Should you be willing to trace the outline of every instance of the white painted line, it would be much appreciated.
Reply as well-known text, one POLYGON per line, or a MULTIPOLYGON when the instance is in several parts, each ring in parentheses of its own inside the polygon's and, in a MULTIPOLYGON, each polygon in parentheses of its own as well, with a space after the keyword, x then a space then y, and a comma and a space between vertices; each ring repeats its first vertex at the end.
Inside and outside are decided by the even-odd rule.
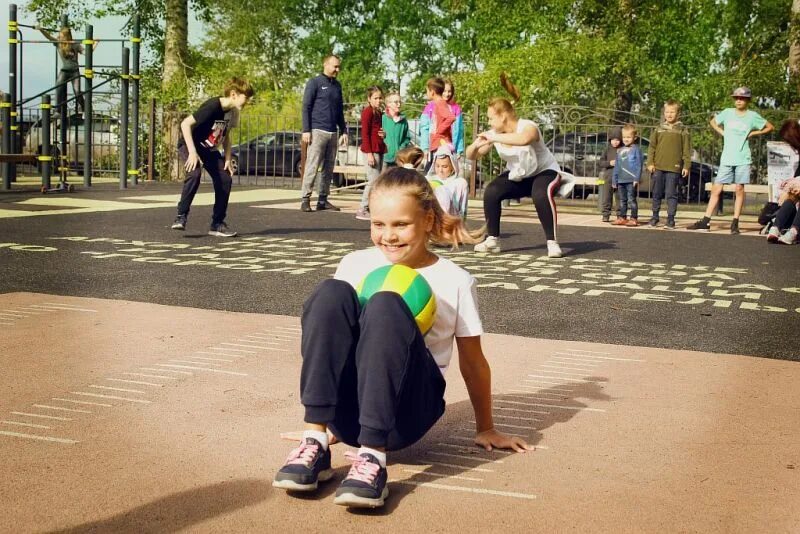
MULTIPOLYGON (((232 354, 221 352, 196 351, 196 354, 203 354, 211 356, 226 356, 230 358, 243 358, 247 356, 239 354, 232 354)), ((235 361, 233 360, 219 360, 222 361, 235 361)))
POLYGON ((641 362, 645 362, 647 360, 639 359, 621 358, 601 356, 597 356, 580 354, 580 355, 572 353, 563 353, 557 352, 553 354, 568 354, 572 356, 580 356, 594 360, 598 360, 601 361, 605 360, 616 361, 641 362))
POLYGON ((219 344, 222 345, 235 347, 252 348, 265 348, 263 347, 259 346, 231 343, 223 342, 219 344))
POLYGON ((91 397, 118 400, 133 402, 137 403, 148 404, 152 402, 150 400, 138 399, 133 399, 124 397, 85 392, 69 392, 72 394, 91 397))
POLYGON ((230 352, 241 352, 251 354, 256 354, 256 351, 245 350, 239 349, 233 349, 222 347, 211 347, 211 350, 225 351, 230 352))
POLYGON ((523 388, 538 391, 553 391, 567 393, 574 393, 574 390, 570 389, 562 388, 557 388, 541 385, 529 385, 521 384, 516 387, 523 388))
POLYGON ((428 451, 427 454, 432 455, 464 459, 475 461, 485 462, 490 463, 503 463, 503 460, 492 460, 487 458, 483 458, 471 456, 453 454, 449 453, 445 453, 433 451, 428 451))
POLYGON ((3 309, 5 310, 0 310, 0 315, 10 315, 18 317, 28 317, 30 316, 26 314, 22 314, 15 310, 7 309, 3 309))
POLYGON ((229 362, 233 362, 236 360, 217 358, 212 358, 196 356, 191 356, 191 358, 198 360, 210 361, 229 362))
MULTIPOLYGON (((506 408, 495 406, 495 409, 499 409, 511 411, 517 411, 531 413, 546 414, 550 413, 546 411, 535 410, 531 410, 515 408, 506 408)), ((527 406, 533 406, 532 404, 516 401, 512 401, 500 399, 495 399, 495 402, 499 402, 507 404, 527 406)))
POLYGON ((123 375, 137 376, 153 378, 167 379, 172 380, 177 380, 178 377, 162 375, 158 375, 143 373, 128 372, 124 372, 123 375))
POLYGON ((598 360, 587 358, 577 354, 556 352, 549 356, 552 359, 562 361, 579 362, 580 365, 592 366, 596 366, 605 363, 598 360))
POLYGON ((607 355, 611 355, 611 353, 605 352, 596 351, 592 351, 580 349, 566 348, 565 350, 573 352, 585 353, 592 354, 607 355))
MULTIPOLYGON (((585 373, 571 372, 567 372, 547 370, 542 369, 537 371, 539 372, 556 375, 567 375, 568 377, 575 378, 585 376, 585 373)), ((561 379, 561 376, 554 376, 550 378, 556 379, 557 378, 561 379)))
POLYGON ((0 313, 0 316, 5 317, 5 318, 10 320, 12 318, 26 318, 30 316, 26 315, 16 314, 10 313, 0 313))
POLYGON ((537 391, 530 391, 531 396, 543 396, 554 397, 557 399, 562 399, 570 397, 561 393, 550 393, 547 391, 542 391, 541 389, 537 391))
POLYGON ((499 414, 494 413, 493 416, 494 418, 509 419, 516 420, 534 422, 541 421, 543 420, 539 418, 525 417, 514 416, 499 414))
POLYGON ((70 402, 75 404, 84 405, 89 405, 105 407, 113 407, 112 404, 101 403, 86 401, 75 400, 71 399, 57 398, 51 398, 54 400, 66 402, 70 402))
POLYGON ((0 431, 0 435, 4 435, 8 436, 21 438, 26 439, 54 442, 68 444, 74 444, 79 443, 78 441, 62 438, 24 434, 14 432, 0 431))
POLYGON ((450 475, 442 473, 429 472, 422 470, 405 468, 401 468, 402 471, 431 477, 436 478, 454 479, 461 480, 477 482, 481 482, 484 480, 479 478, 461 476, 457 475, 450 475))
POLYGON ((34 404, 31 406, 38 408, 50 409, 54 410, 71 412, 80 413, 92 414, 93 412, 86 410, 68 408, 53 406, 38 404, 34 404))
POLYGON ((93 313, 97 313, 99 311, 97 310, 81 308, 59 305, 46 305, 48 306, 40 305, 31 305, 31 307, 53 311, 57 310, 70 311, 76 311, 93 313))
POLYGON ((163 384, 159 383, 155 383, 143 381, 112 378, 106 378, 106 380, 111 381, 118 382, 135 384, 151 386, 156 387, 163 387, 163 384))
POLYGON ((431 466, 440 466, 453 468, 462 470, 465 472, 473 471, 478 472, 494 472, 494 470, 486 468, 475 467, 471 467, 458 464, 454 464, 441 462, 429 462, 431 466))
POLYGON ((11 414, 16 415, 53 420, 64 421, 71 421, 74 419, 70 418, 52 416, 48 415, 36 414, 21 412, 12 411, 11 414))
POLYGON ((605 412, 607 411, 605 409, 601 409, 585 407, 564 406, 558 405, 547 404, 539 403, 527 403, 512 401, 501 401, 506 403, 519 404, 529 406, 533 406, 549 408, 555 408, 571 410, 580 411, 605 412))
POLYGON ((200 370, 209 372, 213 372, 238 376, 248 376, 247 373, 236 372, 223 370, 195 367, 180 365, 160 364, 156 364, 157 366, 162 367, 183 369, 187 369, 200 370))
POLYGON ((1 423, 18 426, 28 427, 33 428, 48 429, 52 428, 50 426, 27 423, 15 421, 2 420, 1 423))
POLYGON ((28 313, 34 315, 40 315, 47 312, 48 311, 52 311, 50 310, 33 309, 26 307, 19 307, 15 309, 17 310, 11 310, 13 311, 20 310, 24 313, 28 313))
MULTIPOLYGON (((475 447, 466 447, 462 445, 454 444, 443 442, 439 442, 437 445, 456 449, 467 453, 473 451, 489 452, 482 448, 476 445, 475 447)), ((513 451, 507 451, 500 449, 493 449, 491 452, 495 452, 499 454, 510 455, 508 454, 513 454, 513 451)), ((495 460, 488 458, 484 458, 491 460, 495 460)))
POLYGON ((202 362, 198 361, 186 360, 170 359, 172 360, 167 360, 171 363, 178 363, 198 365, 203 365, 215 367, 220 367, 223 365, 207 362, 202 362))
POLYGON ((537 430, 536 427, 531 426, 519 425, 510 424, 504 423, 500 423, 494 422, 495 426, 506 428, 510 428, 528 430, 537 430))
POLYGON ((194 375, 194 373, 186 371, 181 371, 166 369, 141 368, 140 369, 149 371, 162 372, 171 372, 186 375, 194 375))
POLYGON ((66 303, 52 302, 45 302, 44 304, 46 305, 63 307, 77 309, 82 309, 81 306, 66 303))
POLYGON ((12 322, 0 322, 0 325, 5 326, 12 326, 15 324, 12 322))
POLYGON ((536 495, 530 494, 502 491, 480 488, 447 485, 429 482, 419 482, 408 480, 388 480, 390 482, 415 486, 429 488, 470 493, 482 494, 505 497, 533 500, 537 498, 536 495))
POLYGON ((236 341, 240 342, 253 344, 254 346, 275 345, 283 345, 285 340, 281 340, 275 341, 263 339, 264 340, 259 340, 237 339, 236 341))
POLYGON ((292 327, 276 326, 273 328, 280 330, 285 330, 299 333, 303 330, 302 329, 301 327, 292 327))
MULTIPOLYGON (((542 380, 538 379, 531 379, 527 378, 523 381, 540 384, 545 384, 549 385, 566 387, 567 386, 572 386, 569 384, 564 384, 563 382, 547 381, 542 380)), ((546 377, 553 379, 557 377, 546 377)), ((529 377, 536 375, 528 375, 529 377)))
POLYGON ((132 389, 122 388, 117 388, 108 386, 96 385, 90 385, 87 387, 98 389, 114 391, 133 393, 143 394, 147 393, 145 391, 132 389))
POLYGON ((546 376, 529 374, 528 377, 537 378, 546 378, 555 379, 557 378, 561 380, 573 382, 586 383, 596 383, 600 381, 592 380, 578 379, 567 377, 546 376))
POLYGON ((280 334, 258 335, 246 335, 245 338, 253 338, 257 340, 267 340, 278 339, 288 341, 292 341, 300 339, 299 337, 294 337, 287 334, 279 333, 280 334))
POLYGON ((580 371, 586 373, 596 372, 595 368, 576 366, 576 364, 566 364, 555 362, 552 363, 545 363, 540 365, 540 367, 544 367, 552 369, 563 369, 567 370, 580 371))
POLYGON ((573 365, 584 366, 593 369, 597 366, 601 364, 601 362, 596 363, 591 361, 581 359, 561 357, 562 356, 551 356, 549 362, 556 363, 561 363, 569 365, 573 365))

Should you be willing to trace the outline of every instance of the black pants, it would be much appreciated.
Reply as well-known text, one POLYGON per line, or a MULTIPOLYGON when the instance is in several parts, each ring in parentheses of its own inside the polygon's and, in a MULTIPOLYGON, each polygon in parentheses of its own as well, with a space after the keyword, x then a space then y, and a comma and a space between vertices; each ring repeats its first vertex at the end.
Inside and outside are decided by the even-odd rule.
POLYGON ((680 177, 679 173, 657 170, 652 175, 652 216, 657 222, 659 219, 659 213, 662 201, 666 196, 667 204, 667 221, 674 222, 677 210, 678 202, 678 185, 680 177))
POLYGON ((791 200, 785 200, 781 205, 775 215, 775 225, 782 231, 786 230, 793 226, 800 230, 800 212, 796 208, 795 202, 791 200))
POLYGON ((384 447, 393 450, 404 448, 419 440, 444 413, 444 399, 445 381, 436 363, 426 348, 423 338, 408 307, 398 294, 380 291, 361 309, 355 290, 346 282, 330 279, 320 283, 305 303, 302 318, 302 342, 301 401, 305 408, 305 422, 325 424, 339 440, 352 446, 384 447))
MULTIPOLYGON (((215 193, 215 199, 212 218, 212 226, 224 222, 226 215, 232 184, 232 179, 228 171, 224 169, 224 158, 217 150, 199 150, 198 154, 203 163, 199 165, 192 171, 188 172, 184 182, 181 198, 178 204, 178 215, 186 217, 189 213, 191 204, 200 184, 203 167, 211 177, 215 193)), ((179 149, 180 160, 184 165, 188 158, 188 148, 183 144, 179 149)))
POLYGON ((500 237, 501 202, 506 199, 519 199, 525 197, 532 197, 536 209, 537 215, 543 227, 547 240, 556 240, 557 214, 554 196, 560 182, 560 176, 555 170, 546 170, 537 175, 526 177, 519 181, 508 180, 508 172, 502 173, 487 186, 484 195, 484 212, 489 236, 500 237))
POLYGON ((56 108, 60 110, 61 105, 67 100, 68 92, 67 85, 72 84, 79 112, 83 112, 85 105, 85 100, 80 85, 80 74, 79 70, 60 70, 59 75, 56 82, 57 86, 56 95, 56 108))

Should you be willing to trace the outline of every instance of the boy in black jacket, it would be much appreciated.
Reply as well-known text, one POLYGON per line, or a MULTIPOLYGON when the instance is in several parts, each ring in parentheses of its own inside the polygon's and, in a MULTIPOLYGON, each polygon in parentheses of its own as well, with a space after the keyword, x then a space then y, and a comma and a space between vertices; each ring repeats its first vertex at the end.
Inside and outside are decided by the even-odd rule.
POLYGON ((184 231, 192 201, 199 187, 203 168, 210 174, 216 194, 211 224, 208 234, 219 237, 234 237, 237 233, 229 229, 225 222, 226 212, 232 184, 232 158, 229 132, 231 128, 238 126, 240 112, 253 96, 254 92, 250 84, 245 80, 234 77, 225 84, 223 97, 217 97, 207 100, 195 112, 184 119, 181 124, 182 136, 178 144, 178 152, 187 173, 178 207, 178 214, 171 228, 184 231), (224 149, 224 159, 219 150, 220 145, 224 149))
MULTIPOLYGON (((602 214, 602 222, 610 222, 610 216, 612 209, 614 195, 612 191, 612 176, 616 158, 617 151, 622 143, 622 131, 620 127, 616 127, 609 133, 609 144, 603 157, 600 163, 601 167, 599 178, 597 182, 599 189, 600 206, 602 214)), ((617 206, 617 217, 619 217, 619 206, 617 206)))

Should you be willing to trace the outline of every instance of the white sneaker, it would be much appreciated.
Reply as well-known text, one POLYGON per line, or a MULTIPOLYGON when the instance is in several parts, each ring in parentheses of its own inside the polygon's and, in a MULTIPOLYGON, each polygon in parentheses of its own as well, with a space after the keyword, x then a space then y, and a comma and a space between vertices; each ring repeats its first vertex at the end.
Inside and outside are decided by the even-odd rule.
POLYGON ((788 245, 794 245, 797 240, 798 233, 796 229, 791 228, 785 232, 777 241, 778 243, 788 245))
POLYGON ((491 236, 487 236, 485 240, 480 243, 475 245, 474 250, 475 252, 479 252, 498 253, 502 250, 498 242, 498 238, 491 236))
POLYGON ((781 236, 780 230, 774 225, 772 225, 769 230, 767 234, 767 238, 768 242, 773 243, 777 243, 781 236))
POLYGON ((557 241, 553 240, 547 240, 548 258, 559 258, 563 257, 563 253, 557 241))

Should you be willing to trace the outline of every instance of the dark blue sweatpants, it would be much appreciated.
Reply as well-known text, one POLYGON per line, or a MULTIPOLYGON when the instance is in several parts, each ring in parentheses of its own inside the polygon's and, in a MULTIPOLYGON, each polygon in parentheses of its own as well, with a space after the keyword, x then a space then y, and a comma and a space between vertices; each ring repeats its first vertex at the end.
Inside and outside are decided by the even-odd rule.
POLYGON ((408 307, 399 295, 389 292, 376 293, 362 309, 354 289, 346 282, 332 279, 321 282, 305 303, 302 318, 302 342, 301 401, 305 408, 305 422, 325 424, 338 439, 352 446, 384 447, 389 450, 401 449, 418 441, 444 413, 444 378, 429 351, 408 307))

